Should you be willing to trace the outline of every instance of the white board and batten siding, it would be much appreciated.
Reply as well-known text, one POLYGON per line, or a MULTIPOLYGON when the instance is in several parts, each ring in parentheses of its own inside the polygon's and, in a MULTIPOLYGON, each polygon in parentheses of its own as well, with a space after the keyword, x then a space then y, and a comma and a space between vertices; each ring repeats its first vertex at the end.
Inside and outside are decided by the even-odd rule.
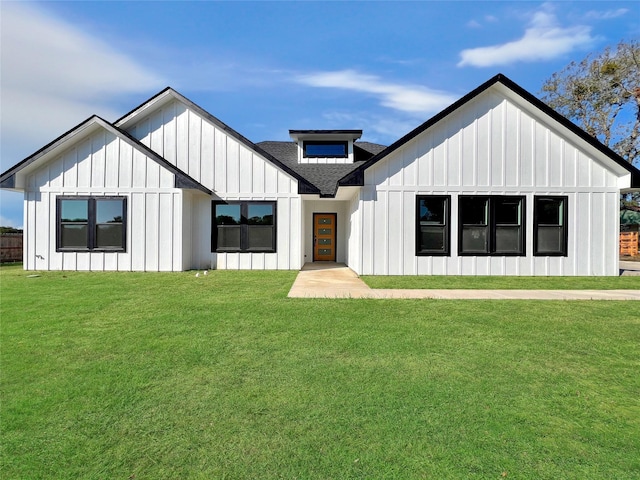
POLYGON ((176 99, 164 104, 136 123, 127 128, 130 134, 201 184, 214 192, 214 198, 230 201, 276 201, 277 237, 276 253, 211 253, 211 198, 190 198, 191 212, 183 211, 189 218, 185 221, 184 236, 188 237, 193 259, 193 268, 238 269, 300 269, 302 264, 301 230, 302 220, 302 207, 297 180, 277 167, 204 116, 176 99))
POLYGON ((104 130, 98 130, 28 176, 25 197, 24 218, 27 236, 24 248, 24 269, 63 270, 74 270, 171 271, 184 269, 181 229, 183 202, 183 191, 174 187, 174 174, 170 172, 123 140, 104 130), (56 252, 56 197, 61 196, 91 196, 122 196, 127 198, 127 237, 126 252, 56 252))
POLYGON ((357 201, 350 205, 352 228, 358 224, 359 232, 352 232, 349 242, 349 264, 360 274, 389 275, 562 275, 570 276, 618 275, 618 258, 617 237, 604 232, 617 232, 619 214, 618 175, 559 134, 534 115, 501 96, 486 92, 409 141, 403 146, 365 172, 365 184, 357 201), (526 197, 526 256, 458 256, 458 198, 462 195, 517 195, 526 197), (451 195, 451 254, 447 257, 415 255, 415 203, 417 195, 451 195), (568 257, 533 257, 533 217, 534 195, 568 195, 568 257))

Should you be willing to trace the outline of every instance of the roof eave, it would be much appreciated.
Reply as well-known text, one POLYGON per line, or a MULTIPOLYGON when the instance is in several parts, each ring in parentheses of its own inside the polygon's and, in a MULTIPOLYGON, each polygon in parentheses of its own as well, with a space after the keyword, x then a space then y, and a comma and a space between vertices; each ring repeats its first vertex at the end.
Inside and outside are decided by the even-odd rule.
POLYGON ((77 138, 82 135, 87 135, 91 133, 93 127, 97 124, 100 117, 93 115, 74 127, 62 134, 46 145, 16 164, 0 175, 0 188, 7 188, 19 191, 23 190, 20 180, 26 169, 36 163, 40 160, 53 154, 71 138, 77 138), (8 183, 12 187, 5 187, 8 183))
POLYGON ((165 102, 167 98, 173 98, 179 101, 205 118, 227 134, 275 165, 289 175, 297 180, 299 193, 302 191, 311 191, 319 193, 319 189, 287 166, 226 124, 183 95, 169 87, 163 90, 113 123, 116 127, 124 129, 131 125, 142 113, 147 111, 152 107, 165 102))
POLYGON ((98 116, 94 115, 63 134, 1 175, 0 176, 0 187, 19 191, 24 189, 20 181, 20 177, 27 173, 26 169, 34 164, 47 161, 57 154, 59 150, 66 148, 69 141, 82 135, 88 135, 98 127, 106 130, 129 144, 134 148, 140 151, 157 163, 172 172, 175 176, 176 188, 184 188, 177 185, 182 185, 199 190, 212 196, 213 192, 179 169, 127 133, 98 116))
MULTIPOLYGON (((503 74, 499 73, 470 92, 395 142, 379 153, 368 160, 354 172, 351 172, 338 181, 338 185, 353 185, 355 172, 363 172, 367 169, 393 152, 426 130, 451 114, 497 83, 501 84, 565 127, 584 141, 627 171, 631 173, 631 188, 640 188, 640 171, 608 147, 563 116, 546 104, 518 85, 503 74)), ((364 175, 356 181, 364 182, 364 175)))

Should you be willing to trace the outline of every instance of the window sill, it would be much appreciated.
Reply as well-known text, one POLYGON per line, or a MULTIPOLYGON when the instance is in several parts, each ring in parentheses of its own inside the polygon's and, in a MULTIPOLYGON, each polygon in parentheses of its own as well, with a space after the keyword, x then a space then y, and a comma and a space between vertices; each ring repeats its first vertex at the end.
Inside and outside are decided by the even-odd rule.
POLYGON ((126 249, 118 248, 97 248, 93 249, 65 248, 58 248, 55 252, 62 253, 126 253, 126 249))
POLYGON ((212 252, 213 253, 276 253, 276 251, 274 250, 235 250, 223 249, 219 249, 212 252))
POLYGON ((521 257, 525 257, 526 253, 522 252, 514 253, 497 253, 475 252, 458 252, 458 256, 465 257, 521 257))

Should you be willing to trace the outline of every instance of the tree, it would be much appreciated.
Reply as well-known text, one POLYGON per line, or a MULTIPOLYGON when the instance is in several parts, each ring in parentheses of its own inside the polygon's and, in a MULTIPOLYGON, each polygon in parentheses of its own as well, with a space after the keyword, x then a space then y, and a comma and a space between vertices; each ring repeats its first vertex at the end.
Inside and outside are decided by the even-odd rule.
POLYGON ((0 226, 0 234, 11 233, 22 233, 23 231, 19 229, 13 228, 15 227, 0 226))
POLYGON ((609 147, 630 163, 638 165, 640 161, 640 41, 620 42, 614 51, 609 46, 599 54, 591 54, 578 63, 572 62, 559 72, 553 74, 543 85, 541 95, 542 100, 563 115, 578 124, 587 132, 609 147))

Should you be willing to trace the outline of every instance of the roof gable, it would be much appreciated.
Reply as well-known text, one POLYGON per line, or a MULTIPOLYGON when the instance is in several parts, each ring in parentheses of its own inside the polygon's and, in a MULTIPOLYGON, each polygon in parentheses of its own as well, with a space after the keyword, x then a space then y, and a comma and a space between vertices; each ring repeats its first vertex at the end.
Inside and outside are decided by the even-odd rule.
POLYGON ((481 94, 495 86, 504 88, 503 93, 514 99, 519 103, 528 105, 531 109, 536 110, 542 115, 566 130, 584 145, 592 149, 602 157, 607 159, 614 165, 628 171, 631 175, 631 188, 640 188, 640 171, 613 151, 573 123, 502 74, 498 74, 428 120, 410 132, 339 180, 338 185, 361 185, 364 177, 364 171, 373 165, 382 160, 425 131, 464 106, 481 94))
POLYGON ((123 130, 137 122, 140 117, 149 115, 158 108, 173 100, 177 100, 211 123, 217 128, 280 169, 297 180, 299 193, 303 194, 320 194, 320 189, 310 181, 292 168, 239 133, 205 110, 201 107, 171 88, 167 87, 153 97, 120 118, 113 124, 123 130))
POLYGON ((175 182, 176 188, 184 188, 197 189, 211 196, 212 192, 188 175, 168 162, 156 153, 125 132, 98 116, 94 115, 57 138, 7 171, 0 175, 0 188, 20 189, 23 185, 17 180, 16 175, 23 177, 30 172, 45 164, 67 149, 71 143, 75 143, 85 138, 100 129, 104 129, 133 147, 175 175, 175 182))

